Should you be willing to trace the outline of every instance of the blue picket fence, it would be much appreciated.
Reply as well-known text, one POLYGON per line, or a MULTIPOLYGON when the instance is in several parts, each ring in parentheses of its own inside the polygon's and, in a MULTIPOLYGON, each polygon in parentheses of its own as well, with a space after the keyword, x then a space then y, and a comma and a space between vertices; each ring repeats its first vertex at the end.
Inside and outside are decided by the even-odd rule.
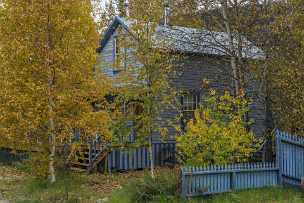
POLYGON ((275 163, 244 163, 240 164, 220 165, 213 165, 202 167, 183 167, 181 172, 182 186, 182 196, 186 197, 218 193, 241 189, 254 188, 277 185, 279 180, 278 176, 279 174, 279 170, 275 163))
POLYGON ((304 138, 293 136, 287 133, 276 130, 276 163, 248 163, 224 165, 213 165, 201 167, 183 167, 181 172, 182 196, 185 197, 226 192, 234 190, 272 186, 283 184, 300 185, 302 180, 304 182, 304 138))
POLYGON ((304 138, 302 137, 290 135, 290 134, 277 130, 276 133, 276 160, 279 166, 280 171, 281 182, 284 184, 296 185, 300 185, 304 178, 304 138))
MULTIPOLYGON (((107 170, 111 171, 112 170, 133 170, 147 168, 150 166, 150 158, 149 151, 148 147, 138 147, 140 148, 128 149, 120 148, 111 150, 107 158, 107 170)), ((175 155, 176 150, 175 149, 175 142, 170 142, 154 142, 152 145, 153 158, 155 166, 162 166, 168 164, 175 163, 176 160, 175 155)))
POLYGON ((0 163, 11 163, 21 161, 27 159, 29 157, 28 153, 22 152, 20 151, 16 152, 12 152, 12 150, 8 149, 6 149, 0 148, 0 163))

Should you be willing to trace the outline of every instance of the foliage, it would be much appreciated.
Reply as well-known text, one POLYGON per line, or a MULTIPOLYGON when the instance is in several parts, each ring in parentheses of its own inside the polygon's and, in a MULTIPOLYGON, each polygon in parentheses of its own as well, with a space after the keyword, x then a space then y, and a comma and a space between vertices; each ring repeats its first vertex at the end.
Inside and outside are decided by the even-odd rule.
POLYGON ((169 20, 169 25, 174 25, 190 27, 198 27, 202 25, 201 17, 199 16, 198 7, 198 1, 194 0, 182 0, 176 1, 168 0, 162 1, 164 0, 156 0, 152 1, 146 0, 129 0, 130 8, 130 18, 135 19, 147 21, 148 19, 152 22, 159 22, 164 23, 164 8, 166 4, 171 8, 168 14, 169 20))
MULTIPOLYGON (((154 37, 156 26, 158 25, 156 17, 153 13, 158 4, 154 1, 148 4, 149 6, 143 10, 136 7, 144 4, 135 0, 130 2, 131 10, 134 9, 138 12, 131 12, 133 18, 141 20, 134 21, 130 27, 130 33, 118 28, 116 31, 118 36, 118 42, 120 49, 116 56, 114 67, 121 71, 112 79, 114 84, 118 84, 115 88, 115 97, 116 109, 115 124, 113 127, 116 133, 114 135, 113 140, 127 140, 132 130, 136 130, 136 142, 143 144, 149 143, 152 151, 151 134, 160 134, 165 135, 167 131, 165 126, 160 120, 162 112, 165 106, 170 106, 172 103, 172 97, 175 93, 170 84, 169 76, 172 71, 172 61, 173 57, 166 52, 168 51, 156 49, 154 37), (136 61, 136 63, 130 63, 130 61, 136 61), (131 60, 126 62, 126 58, 131 60), (122 136, 127 139, 121 139, 122 136), (124 56, 127 52, 128 56, 124 56)), ((153 157, 150 157, 151 163, 151 171, 153 171, 153 157)))
POLYGON ((115 0, 110 0, 105 2, 104 5, 99 1, 101 0, 91 0, 91 1, 93 5, 93 15, 95 19, 96 21, 97 19, 97 24, 98 30, 102 32, 105 31, 105 30, 109 24, 113 19, 116 14, 115 6, 116 2, 115 0))
POLYGON ((178 178, 176 170, 163 169, 161 170, 156 170, 156 175, 154 179, 147 174, 141 179, 132 180, 127 184, 119 191, 114 192, 110 202, 117 203, 122 201, 122 198, 126 202, 148 202, 156 200, 160 202, 171 202, 174 196, 178 196, 178 192, 177 188, 178 184, 178 178))
POLYGON ((170 1, 169 5, 171 9, 171 14, 169 17, 169 24, 172 25, 182 26, 194 28, 200 28, 204 25, 203 18, 199 10, 199 6, 200 2, 196 0, 180 0, 178 1, 170 1))
POLYGON ((156 0, 152 1, 146 0, 129 0, 130 10, 130 18, 135 19, 146 22, 150 21, 155 23, 159 22, 163 15, 163 1, 161 0, 156 0))
POLYGON ((187 128, 185 134, 177 138, 177 145, 181 161, 188 165, 222 164, 234 162, 241 162, 247 160, 250 155, 254 152, 257 146, 255 143, 256 137, 254 133, 248 131, 247 127, 251 123, 244 120, 245 116, 248 111, 248 103, 242 96, 234 97, 227 92, 222 96, 216 95, 215 91, 211 90, 210 95, 202 105, 195 112, 195 119, 191 120, 187 123, 187 128))
POLYGON ((95 63, 95 50, 98 40, 95 24, 91 15, 91 3, 87 0, 78 0, 72 2, 64 1, 22 1, 4 0, 0 9, 0 65, 1 69, 0 78, 0 124, 1 144, 9 147, 49 154, 50 168, 53 164, 56 148, 56 143, 64 144, 69 142, 74 129, 83 129, 83 137, 90 137, 98 132, 106 138, 110 138, 111 134, 108 128, 110 117, 107 111, 107 104, 104 98, 109 88, 101 82, 97 83, 92 75, 92 68, 95 63), (103 108, 99 111, 93 111, 92 103, 98 101, 103 108))
POLYGON ((303 117, 304 109, 303 103, 304 93, 303 91, 304 87, 303 78, 304 80, 304 71, 303 67, 304 61, 304 17, 303 13, 304 5, 302 0, 294 0, 284 3, 279 3, 274 5, 273 12, 276 17, 271 26, 271 30, 276 40, 275 44, 273 44, 270 55, 271 56, 269 64, 270 70, 269 69, 270 94, 274 116, 276 126, 291 133, 303 135, 304 133, 303 117))

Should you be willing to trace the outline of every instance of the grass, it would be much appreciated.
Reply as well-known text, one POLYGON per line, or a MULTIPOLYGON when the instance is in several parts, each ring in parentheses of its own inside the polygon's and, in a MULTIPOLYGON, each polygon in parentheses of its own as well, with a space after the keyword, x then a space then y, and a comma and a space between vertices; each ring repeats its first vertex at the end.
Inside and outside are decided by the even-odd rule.
POLYGON ((73 172, 68 175, 58 175, 56 183, 51 185, 47 181, 34 179, 26 173, 21 171, 14 167, 0 165, 0 200, 3 199, 18 203, 54 203, 56 202, 95 203, 107 197, 115 190, 121 187, 122 184, 131 179, 133 180, 142 176, 143 172, 141 171, 130 173, 120 173, 109 175, 94 174, 88 175, 85 173, 79 173, 73 172))
POLYGON ((179 195, 180 194, 178 186, 178 175, 177 170, 163 169, 157 172, 156 180, 151 181, 151 178, 147 178, 147 174, 144 174, 144 177, 136 181, 129 182, 120 189, 113 192, 111 198, 111 203, 136 203, 134 202, 142 203, 146 202, 153 203, 182 203, 186 202, 193 203, 304 203, 304 192, 299 189, 288 187, 269 187, 256 189, 252 189, 214 195, 186 199, 182 199, 179 195))
POLYGON ((193 203, 304 203, 304 193, 293 188, 281 187, 254 189, 205 197, 201 197, 188 199, 182 199, 178 197, 177 176, 176 170, 166 169, 158 170, 158 177, 155 182, 149 178, 147 171, 135 171, 127 173, 117 173, 110 175, 93 174, 89 175, 85 173, 74 173, 58 176, 58 181, 52 185, 45 181, 35 179, 31 177, 26 173, 21 171, 14 167, 10 166, 0 166, 0 200, 3 199, 18 203, 54 203, 58 202, 71 203, 92 203, 106 202, 117 203, 134 203, 138 202, 142 203, 146 202, 155 203, 182 203, 186 202, 193 203))
MULTIPOLYGON (((182 199, 178 197, 174 196, 166 196, 168 197, 160 196, 155 196, 153 200, 148 203, 304 203, 304 193, 294 188, 284 187, 270 187, 272 188, 267 188, 253 189, 235 192, 229 193, 225 193, 211 196, 203 197, 199 197, 186 199, 182 199)), ((130 194, 126 193, 123 188, 121 190, 114 192, 111 203, 119 203, 121 202, 126 203, 133 203, 134 201, 130 198, 130 194)))
POLYGON ((299 191, 294 188, 284 187, 271 187, 267 188, 253 189, 236 192, 221 194, 203 199, 194 199, 190 202, 196 203, 200 202, 213 203, 269 203, 303 203, 304 201, 304 196, 303 192, 299 191))

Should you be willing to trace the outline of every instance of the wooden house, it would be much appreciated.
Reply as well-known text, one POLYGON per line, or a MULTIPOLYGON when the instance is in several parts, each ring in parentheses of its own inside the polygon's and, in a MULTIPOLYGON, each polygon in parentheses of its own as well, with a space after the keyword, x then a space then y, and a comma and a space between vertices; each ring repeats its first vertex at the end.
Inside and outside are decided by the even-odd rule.
MULTIPOLYGON (((184 118, 189 119, 193 117, 193 113, 206 92, 202 87, 202 82, 207 79, 209 88, 214 88, 220 92, 233 90, 232 70, 227 52, 229 45, 227 33, 196 29, 184 27, 164 25, 157 25, 155 32, 155 47, 171 50, 172 54, 177 53, 183 56, 178 62, 176 67, 179 71, 173 79, 173 83, 176 89, 181 90, 187 93, 180 96, 182 112, 184 118)), ((140 68, 140 64, 136 60, 133 53, 137 50, 121 47, 119 43, 119 38, 128 38, 131 40, 137 40, 132 37, 130 27, 133 22, 124 18, 119 17, 115 17, 105 32, 101 40, 100 46, 97 50, 98 56, 98 62, 95 69, 101 71, 109 77, 116 78, 126 69, 131 66, 140 68), (118 56, 123 56, 123 64, 121 69, 113 66, 115 61, 118 56)), ((117 149, 109 153, 107 160, 107 164, 110 169, 126 170, 131 169, 145 168, 149 165, 148 158, 148 150, 144 148, 127 151, 117 149)), ((266 115, 264 99, 259 96, 259 83, 255 78, 253 73, 247 73, 248 83, 246 86, 246 91, 250 96, 252 100, 250 107, 249 118, 254 120, 251 130, 258 136, 263 136, 265 129, 265 119, 266 115)), ((174 130, 171 130, 169 139, 163 142, 158 135, 153 135, 153 154, 156 166, 164 164, 168 161, 174 161, 175 157, 175 145, 174 130)), ((242 49, 241 53, 243 59, 250 60, 261 60, 265 59, 263 51, 250 42, 244 37, 242 40, 242 49)), ((175 118, 176 116, 174 111, 165 111, 162 116, 164 120, 169 120, 175 118)), ((180 125, 185 125, 182 121, 180 125)))

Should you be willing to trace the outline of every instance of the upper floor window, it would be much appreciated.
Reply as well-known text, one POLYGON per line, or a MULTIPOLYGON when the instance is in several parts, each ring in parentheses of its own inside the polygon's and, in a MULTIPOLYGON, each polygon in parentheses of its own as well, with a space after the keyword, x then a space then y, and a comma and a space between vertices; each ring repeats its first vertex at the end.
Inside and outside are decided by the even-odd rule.
POLYGON ((194 114, 195 110, 199 107, 200 100, 200 96, 199 93, 194 92, 190 92, 181 96, 180 100, 181 104, 182 117, 181 120, 181 127, 184 131, 185 129, 188 121, 189 121, 194 118, 194 114))
POLYGON ((114 36, 113 53, 114 57, 113 72, 115 74, 116 74, 126 69, 127 65, 127 50, 126 48, 121 46, 121 39, 118 35, 114 36))
POLYGON ((121 70, 120 57, 121 59, 120 54, 120 47, 119 38, 118 36, 114 36, 113 45, 113 57, 114 61, 113 62, 113 74, 116 74, 120 72, 121 70))
POLYGON ((119 38, 120 37, 116 36, 114 38, 114 53, 115 51, 114 56, 116 60, 119 56, 120 52, 119 42, 119 38))

